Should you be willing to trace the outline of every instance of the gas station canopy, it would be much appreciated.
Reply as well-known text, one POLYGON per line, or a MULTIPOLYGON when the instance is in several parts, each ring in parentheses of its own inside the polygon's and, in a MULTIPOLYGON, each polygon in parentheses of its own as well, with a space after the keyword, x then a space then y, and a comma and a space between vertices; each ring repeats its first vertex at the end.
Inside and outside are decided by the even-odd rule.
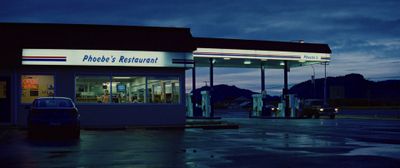
POLYGON ((319 44, 299 42, 287 42, 265 41, 250 40, 230 39, 208 38, 195 38, 195 41, 197 49, 193 53, 194 62, 197 67, 208 67, 210 63, 210 59, 213 59, 214 67, 231 67, 254 68, 259 68, 261 64, 270 69, 282 69, 285 61, 287 61, 289 68, 325 62, 329 62, 331 51, 327 44, 319 44))

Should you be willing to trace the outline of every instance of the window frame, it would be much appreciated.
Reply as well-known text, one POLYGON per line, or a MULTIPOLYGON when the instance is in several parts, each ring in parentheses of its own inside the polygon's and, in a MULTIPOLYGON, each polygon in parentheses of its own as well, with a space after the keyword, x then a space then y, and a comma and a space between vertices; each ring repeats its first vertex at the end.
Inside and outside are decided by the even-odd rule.
POLYGON ((110 106, 146 106, 150 105, 155 106, 153 105, 169 106, 182 105, 181 96, 181 83, 181 79, 180 75, 175 74, 171 75, 167 74, 158 74, 136 73, 86 73, 75 73, 74 76, 74 84, 73 89, 74 87, 74 92, 73 101, 74 101, 76 105, 89 105, 110 106), (176 77, 178 80, 180 86, 179 91, 179 98, 178 103, 174 104, 175 103, 168 104, 170 103, 149 103, 146 99, 146 103, 113 103, 110 98, 110 103, 92 103, 78 102, 76 99, 76 77, 79 76, 105 76, 109 78, 110 86, 110 97, 114 96, 113 95, 112 88, 112 78, 115 77, 132 76, 136 76, 145 77, 145 95, 147 100, 149 95, 148 90, 148 81, 149 77, 176 77))
MULTIPOLYGON (((124 75, 114 74, 116 75, 112 75, 111 78, 111 84, 110 82, 111 89, 113 84, 112 83, 113 77, 144 77, 145 79, 145 88, 146 90, 147 86, 147 82, 148 76, 144 75, 124 75)), ((125 105, 132 104, 150 104, 152 103, 148 103, 147 100, 147 91, 145 90, 144 98, 145 96, 144 101, 146 102, 140 103, 113 103, 111 100, 111 104, 125 105)), ((113 95, 111 94, 110 94, 111 96, 113 95)))
MULTIPOLYGON (((153 80, 161 80, 156 78, 163 78, 163 77, 170 78, 176 78, 178 81, 179 86, 178 95, 179 93, 178 103, 148 103, 151 104, 158 104, 165 105, 169 104, 178 105, 182 104, 181 97, 182 96, 181 93, 181 80, 180 76, 176 75, 150 75, 146 76, 146 94, 148 94, 149 94, 148 89, 148 82, 150 78, 154 78, 156 79, 150 79, 153 80)), ((149 95, 147 95, 148 100, 150 98, 149 95)))
MULTIPOLYGON (((78 105, 109 105, 113 104, 110 98, 109 103, 105 103, 89 102, 88 103, 82 102, 78 102, 76 98, 76 92, 77 94, 76 87, 76 77, 81 76, 99 77, 107 77, 110 83, 110 86, 112 86, 111 80, 112 76, 109 74, 98 73, 94 74, 88 74, 84 73, 86 74, 74 74, 73 81, 74 79, 74 87, 73 85, 74 90, 73 101, 78 105)), ((109 94, 110 92, 110 97, 112 97, 112 87, 110 87, 109 94)))

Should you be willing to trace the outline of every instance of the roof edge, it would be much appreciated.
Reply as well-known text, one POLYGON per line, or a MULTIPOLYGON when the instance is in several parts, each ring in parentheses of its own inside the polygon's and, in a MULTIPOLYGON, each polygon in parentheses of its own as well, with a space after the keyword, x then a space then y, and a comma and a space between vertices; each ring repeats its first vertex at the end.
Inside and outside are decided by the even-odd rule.
POLYGON ((93 27, 101 27, 120 28, 143 28, 166 29, 176 29, 189 30, 190 32, 190 28, 184 27, 171 27, 153 26, 147 26, 129 25, 121 25, 103 24, 89 24, 71 23, 45 23, 27 22, 0 22, 0 26, 3 25, 25 25, 36 26, 34 25, 41 26, 74 26, 93 27))
MULTIPOLYGON (((213 46, 224 46, 223 42, 227 44, 225 44, 226 49, 245 49, 256 50, 262 48, 261 45, 266 48, 270 47, 274 48, 272 45, 280 47, 287 46, 302 48, 304 48, 304 50, 308 50, 311 48, 319 48, 315 51, 318 53, 327 53, 331 54, 332 52, 328 44, 322 43, 313 43, 303 42, 305 43, 295 42, 278 41, 262 40, 243 39, 227 38, 219 38, 199 37, 193 37, 194 40, 198 49, 203 47, 206 48, 213 48, 213 46), (241 43, 242 47, 233 47, 231 46, 236 46, 240 44, 238 43, 241 43), (254 44, 254 46, 249 46, 249 44, 254 44), (219 44, 215 43, 219 42, 219 44)), ((291 50, 286 50, 289 51, 291 50)))

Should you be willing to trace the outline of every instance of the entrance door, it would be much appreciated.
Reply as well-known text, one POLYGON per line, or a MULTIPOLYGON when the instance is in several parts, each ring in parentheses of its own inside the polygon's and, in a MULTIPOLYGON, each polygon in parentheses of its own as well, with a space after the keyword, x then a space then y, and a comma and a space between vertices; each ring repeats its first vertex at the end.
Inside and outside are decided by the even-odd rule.
POLYGON ((11 121, 11 103, 10 90, 11 88, 10 77, 0 77, 0 123, 10 123, 11 121))

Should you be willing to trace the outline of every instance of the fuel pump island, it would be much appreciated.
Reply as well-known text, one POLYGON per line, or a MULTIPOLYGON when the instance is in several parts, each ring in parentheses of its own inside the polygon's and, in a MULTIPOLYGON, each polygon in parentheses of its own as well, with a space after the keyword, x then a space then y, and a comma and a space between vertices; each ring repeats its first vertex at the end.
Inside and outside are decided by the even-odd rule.
POLYGON ((300 110, 300 100, 294 95, 288 93, 288 73, 292 70, 297 67, 307 66, 315 64, 326 64, 330 62, 331 54, 331 50, 327 44, 304 43, 304 41, 294 42, 261 41, 257 40, 230 39, 211 38, 194 38, 197 48, 193 53, 192 82, 192 92, 187 99, 187 117, 214 118, 213 84, 214 78, 213 71, 214 67, 249 68, 260 68, 260 73, 261 85, 260 94, 256 94, 252 95, 252 109, 249 113, 249 117, 266 117, 295 118, 300 117, 299 108, 300 110), (282 92, 281 101, 277 107, 268 108, 268 103, 266 100, 267 91, 265 87, 265 69, 282 69, 284 73, 283 82, 284 86, 282 92), (197 100, 192 94, 196 88, 196 67, 208 67, 209 71, 210 91, 201 91, 201 100, 197 100), (196 109, 202 111, 200 116, 194 116, 196 109))

